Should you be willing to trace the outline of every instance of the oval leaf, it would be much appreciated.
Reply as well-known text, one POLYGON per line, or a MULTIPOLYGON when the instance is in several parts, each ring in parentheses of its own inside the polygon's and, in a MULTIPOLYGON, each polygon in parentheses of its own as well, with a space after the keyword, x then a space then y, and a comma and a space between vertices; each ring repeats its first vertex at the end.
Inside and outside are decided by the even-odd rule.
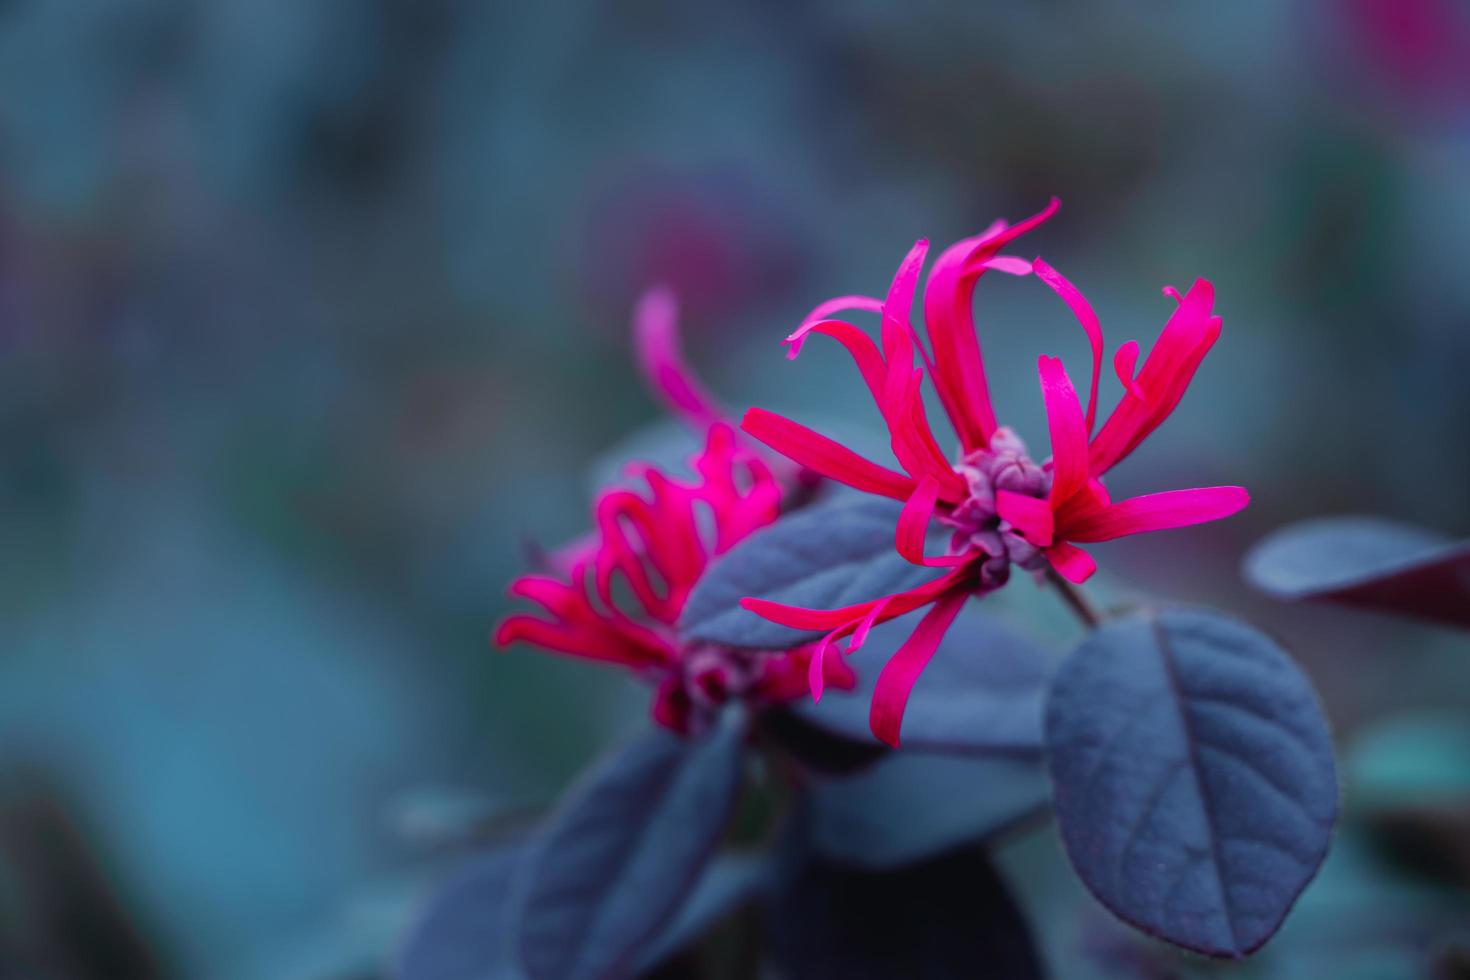
POLYGON ((1118 916, 1153 935, 1206 955, 1240 958, 1258 948, 1273 934, 1325 855, 1338 803, 1331 739, 1311 685, 1274 641, 1242 623, 1203 610, 1175 609, 1113 621, 1093 632, 1060 667, 1045 712, 1057 822, 1073 865, 1092 893, 1118 916))
POLYGON ((856 777, 814 782, 807 795, 807 831, 812 851, 835 864, 882 870, 912 864, 967 843, 979 842, 1012 827, 1046 807, 1048 792, 1040 763, 1004 758, 991 759, 919 754, 906 749, 892 754, 856 777))
POLYGON ((691 894, 680 906, 676 914, 663 928, 655 941, 645 946, 638 956, 636 974, 641 977, 674 955, 688 948, 712 929, 716 924, 755 897, 767 885, 768 869, 764 856, 743 855, 720 858, 709 865, 691 894))
MULTIPOLYGON (((905 717, 903 740, 904 750, 1039 757, 1042 749, 1042 710, 1051 664, 1048 652, 1006 624, 982 611, 965 611, 951 627, 911 692, 905 717)), ((849 739, 872 745, 882 745, 871 733, 869 709, 879 665, 912 631, 918 615, 909 615, 874 628, 865 645, 851 660, 860 680, 854 692, 833 691, 819 704, 805 704, 800 710, 809 722, 849 739)))
POLYGON ((394 975, 401 980, 517 980, 522 976, 511 955, 508 926, 508 895, 522 851, 508 849, 476 857, 455 873, 428 905, 405 944, 394 975))
POLYGON ((1470 626, 1470 542, 1458 542, 1423 528, 1372 517, 1352 516, 1311 520, 1283 528, 1259 542, 1246 556, 1243 572, 1254 586, 1281 599, 1327 601, 1412 615, 1461 626, 1470 626))
POLYGON ((1001 879, 981 852, 972 849, 901 870, 878 874, 811 862, 780 895, 770 919, 771 956, 781 966, 781 976, 811 980, 955 980, 977 976, 1027 980, 1044 975, 1026 923, 1001 879))
POLYGON ((739 607, 741 598, 751 596, 807 608, 836 608, 903 591, 940 576, 944 570, 911 565, 895 551, 896 523, 902 506, 894 501, 846 495, 801 510, 746 538, 710 566, 689 597, 679 625, 686 636, 736 647, 787 649, 822 636, 777 625, 739 607))
POLYGON ((553 815, 523 867, 518 934, 520 960, 531 980, 589 980, 620 974, 671 918, 714 853, 737 799, 742 767, 743 733, 729 716, 706 737, 687 742, 661 730, 648 733, 597 768, 553 815))

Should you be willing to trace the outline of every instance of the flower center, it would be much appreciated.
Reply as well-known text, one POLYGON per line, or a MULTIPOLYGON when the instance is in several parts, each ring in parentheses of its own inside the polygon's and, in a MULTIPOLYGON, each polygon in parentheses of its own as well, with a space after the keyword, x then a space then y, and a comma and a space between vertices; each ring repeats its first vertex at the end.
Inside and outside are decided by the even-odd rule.
POLYGON ((998 587, 1007 581, 1012 563, 1032 571, 1041 568, 1045 561, 1039 551, 997 515, 995 497, 999 490, 1043 499, 1050 493, 1052 475, 1030 458, 1022 441, 1011 429, 1002 427, 993 434, 988 448, 967 454, 955 468, 969 485, 969 496, 941 519, 954 528, 950 549, 952 555, 978 551, 988 556, 980 567, 981 585, 986 588, 998 587))

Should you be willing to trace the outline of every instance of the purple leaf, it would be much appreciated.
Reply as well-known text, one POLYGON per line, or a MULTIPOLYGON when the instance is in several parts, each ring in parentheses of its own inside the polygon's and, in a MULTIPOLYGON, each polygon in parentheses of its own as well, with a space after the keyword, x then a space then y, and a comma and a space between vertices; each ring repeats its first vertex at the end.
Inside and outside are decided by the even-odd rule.
POLYGON ((563 802, 539 836, 519 873, 521 898, 516 931, 520 961, 531 980, 594 980, 623 974, 675 914, 711 858, 726 829, 740 788, 744 752, 743 729, 728 717, 705 737, 687 742, 663 731, 650 731, 593 770, 563 802))
POLYGON ((1470 626, 1470 542, 1458 542, 1432 531, 1375 517, 1353 516, 1310 520, 1283 528, 1263 539, 1246 555, 1244 570, 1247 580, 1263 591, 1282 599, 1331 602, 1406 614, 1462 626, 1470 626))
MULTIPOLYGON (((424 909, 405 943, 393 976, 399 980, 524 980, 525 975, 514 962, 510 931, 510 902, 517 863, 525 852, 519 848, 483 854, 469 861, 452 876, 424 909)), ((636 955, 637 975, 653 969, 669 957, 690 945, 722 918, 756 895, 767 880, 766 862, 756 857, 722 857, 710 863, 676 913, 636 955)))
POLYGON ((507 898, 522 850, 508 849, 477 856, 458 869, 430 901, 406 940, 394 976, 400 980, 518 980, 523 976, 514 964, 509 943, 507 898))
POLYGON ((791 629, 768 621, 740 607, 740 599, 750 596, 807 608, 836 608, 908 589, 939 577, 939 570, 912 565, 895 551, 895 530, 901 506, 893 501, 845 495, 805 508, 743 540, 710 566, 685 603, 680 625, 685 636, 736 647, 786 649, 814 640, 823 635, 791 629))
POLYGON ((1047 706, 1046 727, 1057 822, 1072 864, 1093 894, 1120 918, 1151 934, 1208 956, 1239 958, 1255 950, 1274 933, 1325 857, 1338 803, 1331 740, 1311 685, 1275 642, 1252 628, 1213 612, 1175 608, 1108 622, 1085 639, 1058 670, 1047 706))

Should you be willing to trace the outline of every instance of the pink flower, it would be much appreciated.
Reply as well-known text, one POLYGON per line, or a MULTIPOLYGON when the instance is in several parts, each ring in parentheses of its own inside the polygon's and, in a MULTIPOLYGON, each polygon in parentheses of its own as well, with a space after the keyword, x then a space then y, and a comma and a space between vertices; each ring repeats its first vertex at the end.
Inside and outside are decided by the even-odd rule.
MULTIPOLYGON (((682 639, 676 625, 689 595, 710 561, 756 530, 773 522, 781 510, 782 488, 767 463, 743 443, 687 369, 679 352, 673 299, 666 292, 653 291, 641 300, 634 323, 641 367, 676 412, 707 434, 704 449, 692 460, 694 476, 681 480, 642 463, 628 468, 638 487, 617 487, 600 492, 594 506, 594 532, 558 554, 551 573, 521 576, 510 586, 510 595, 541 605, 545 615, 513 614, 499 624, 493 641, 500 647, 523 641, 561 654, 621 665, 657 686, 653 714, 658 723, 683 734, 703 729, 721 705, 736 699, 760 708, 806 695, 813 646, 778 652, 739 649, 682 639)), ((832 658, 823 668, 825 681, 850 688, 855 680, 845 665, 832 658)))
POLYGON ((1221 329, 1210 283, 1198 279, 1185 296, 1166 288, 1178 304, 1140 370, 1135 371, 1140 346, 1131 340, 1116 351, 1113 364, 1126 390, 1120 404, 1094 435, 1103 344, 1098 318, 1077 289, 1045 262, 1001 255, 1002 248, 1051 217, 1060 204, 1054 199, 1044 211, 1012 227, 1001 222, 944 250, 931 270, 922 298, 931 354, 923 348, 909 318, 928 244, 919 241, 900 265, 885 299, 852 295, 821 304, 786 341, 792 358, 813 333, 841 343, 855 362, 887 426, 901 472, 876 463, 788 419, 758 408, 749 410, 741 426, 745 432, 798 463, 860 490, 905 501, 896 526, 896 548, 910 562, 943 570, 931 581, 911 590, 839 609, 813 610, 747 597, 741 605, 772 621, 798 629, 828 631, 813 662, 813 693, 818 695, 826 651, 836 640, 852 635, 847 652, 855 650, 872 624, 930 606, 910 638, 887 662, 877 682, 870 720, 875 735, 896 746, 908 693, 967 597, 1003 586, 1013 564, 1034 572, 1050 568, 1073 583, 1087 580, 1097 566, 1079 545, 1224 518, 1246 506, 1248 495, 1241 486, 1180 490, 1112 501, 1101 479, 1171 414, 1221 329), (1015 275, 1035 274, 1063 299, 1088 335, 1093 353, 1091 392, 1085 411, 1060 359, 1040 357, 1040 387, 1048 415, 1053 457, 1038 465, 1013 431, 997 425, 973 321, 972 296, 979 279, 989 270, 1015 275), (920 388, 926 370, 960 442, 956 462, 945 454, 928 423, 920 388), (881 345, 853 324, 829 317, 848 308, 881 314, 881 345), (947 554, 925 554, 929 527, 935 519, 951 532, 947 554))

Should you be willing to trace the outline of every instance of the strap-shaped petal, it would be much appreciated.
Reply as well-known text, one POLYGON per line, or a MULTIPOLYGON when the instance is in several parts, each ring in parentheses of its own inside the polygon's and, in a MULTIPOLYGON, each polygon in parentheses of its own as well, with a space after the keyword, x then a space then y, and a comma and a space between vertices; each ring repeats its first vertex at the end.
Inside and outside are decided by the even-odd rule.
POLYGON ((1043 355, 1038 361, 1038 369, 1047 416, 1052 448, 1053 481, 1050 497, 1054 508, 1059 507, 1086 485, 1088 478, 1088 447, 1085 423, 1075 389, 1060 359, 1043 355))
POLYGON ((1052 544, 1054 537, 1054 521, 1052 508, 1049 501, 1004 490, 997 490, 996 495, 996 507, 998 515, 1018 530, 1026 540, 1032 544, 1043 548, 1052 544))
POLYGON ((1075 584, 1083 584, 1097 569, 1096 563, 1087 552, 1064 541, 1058 541, 1044 551, 1045 556, 1054 569, 1064 578, 1075 584))
POLYGON ((933 607, 921 620, 911 635, 887 662, 876 680, 870 711, 870 727, 876 738, 898 748, 903 716, 911 690, 968 597, 968 592, 957 590, 940 598, 933 607))
POLYGON ((1087 335, 1092 355, 1091 389, 1085 419, 1087 434, 1091 434, 1095 425, 1104 342, 1102 330, 1095 312, 1090 304, 1077 288, 1054 268, 1039 257, 1033 263, 1033 270, 1038 278, 1048 285, 1067 305, 1087 335))
POLYGON ((1127 456, 1171 414, 1181 400, 1200 364, 1221 333, 1221 319, 1212 313, 1214 293, 1209 281, 1198 279, 1172 314, 1136 377, 1136 387, 1131 388, 1098 432, 1090 447, 1091 471, 1101 476, 1127 456))
POLYGON ((1137 361, 1140 351, 1139 343, 1135 340, 1129 340, 1119 347, 1114 355, 1113 362, 1116 374, 1128 394, 1140 399, 1144 398, 1144 392, 1135 379, 1137 361))
POLYGON ((775 451, 825 476, 860 490, 905 501, 916 486, 911 478, 868 460, 844 446, 802 425, 763 409, 753 408, 748 410, 742 422, 741 429, 775 451))
POLYGON ((708 426, 722 421, 724 416, 715 399, 705 391, 684 359, 678 332, 678 307, 674 294, 665 287, 648 290, 636 305, 633 318, 635 354, 639 368, 648 384, 674 412, 702 432, 708 426))
POLYGON ((1059 533, 1068 540, 1083 542, 1101 542, 1129 535, 1194 525, 1229 517, 1249 504, 1249 495, 1245 488, 1237 486, 1216 487, 1169 491, 1130 498, 1090 512, 1058 529, 1059 533))

